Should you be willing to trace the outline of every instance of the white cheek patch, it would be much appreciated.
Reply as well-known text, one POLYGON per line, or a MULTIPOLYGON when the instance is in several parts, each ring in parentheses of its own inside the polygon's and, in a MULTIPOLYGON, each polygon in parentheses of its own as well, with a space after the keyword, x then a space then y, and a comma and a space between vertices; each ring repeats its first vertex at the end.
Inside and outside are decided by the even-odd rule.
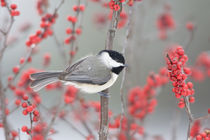
POLYGON ((102 59, 107 66, 107 67, 111 68, 116 67, 123 66, 123 64, 118 62, 117 62, 111 58, 107 52, 103 52, 101 58, 102 56, 102 59))

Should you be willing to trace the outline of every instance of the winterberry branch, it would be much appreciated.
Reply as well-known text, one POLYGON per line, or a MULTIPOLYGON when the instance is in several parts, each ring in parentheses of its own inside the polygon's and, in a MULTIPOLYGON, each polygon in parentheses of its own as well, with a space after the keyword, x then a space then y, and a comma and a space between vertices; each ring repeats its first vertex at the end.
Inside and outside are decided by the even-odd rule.
MULTIPOLYGON (((1 78, 0 79, 0 101, 1 101, 0 105, 2 114, 1 114, 3 126, 4 126, 4 131, 5 139, 8 140, 9 140, 9 136, 10 130, 7 118, 5 111, 6 109, 6 105, 5 103, 6 97, 3 87, 2 78, 1 78)), ((2 74, 2 59, 5 51, 7 47, 7 44, 8 36, 10 32, 14 22, 14 18, 11 14, 10 17, 10 22, 8 27, 6 31, 1 30, 1 34, 2 33, 4 38, 3 45, 0 50, 0 67, 1 65, 0 71, 0 75, 3 75, 2 74)), ((10 15, 11 9, 9 7, 7 2, 5 2, 7 10, 8 10, 8 11, 10 15)), ((0 76, 0 77, 3 77, 1 76, 0 76)))
MULTIPOLYGON (((109 121, 108 117, 109 103, 109 99, 107 97, 101 96, 100 98, 101 110, 101 114, 100 125, 99 136, 99 140, 107 140, 108 135, 108 131, 109 127, 108 128, 109 121)), ((109 29, 108 30, 108 31, 105 44, 105 49, 110 50, 113 48, 113 42, 115 37, 115 33, 117 29, 118 22, 120 13, 122 9, 122 3, 121 3, 117 0, 116 1, 116 3, 120 5, 120 10, 117 11, 113 10, 113 13, 109 29)), ((107 94, 109 93, 108 89, 101 91, 107 94)))
POLYGON ((75 15, 73 16, 68 16, 68 21, 70 21, 72 26, 71 28, 67 28, 66 31, 67 34, 71 34, 70 35, 65 41, 66 44, 69 44, 70 42, 70 50, 69 54, 70 52, 69 64, 71 64, 75 55, 78 50, 78 43, 77 45, 79 36, 81 34, 82 28, 82 24, 84 13, 85 8, 87 5, 87 1, 85 1, 85 5, 81 5, 81 0, 77 0, 77 4, 74 6, 73 7, 74 12, 75 10, 75 15))

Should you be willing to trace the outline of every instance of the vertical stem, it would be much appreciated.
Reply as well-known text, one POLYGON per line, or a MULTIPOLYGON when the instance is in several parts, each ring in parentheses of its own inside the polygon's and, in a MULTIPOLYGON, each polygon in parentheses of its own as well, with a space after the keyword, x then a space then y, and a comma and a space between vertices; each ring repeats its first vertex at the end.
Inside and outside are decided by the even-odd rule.
MULTIPOLYGON (((100 116, 101 114, 100 125, 99 136, 99 140, 107 140, 108 134, 108 126, 109 122, 108 118, 108 114, 109 106, 108 108, 109 102, 109 98, 102 96, 100 98, 101 109, 100 116)), ((105 49, 110 50, 113 48, 113 43, 115 35, 115 34, 117 27, 120 13, 122 9, 122 4, 117 0, 116 1, 116 3, 119 3, 120 7, 121 7, 119 11, 113 11, 111 22, 107 35, 105 46, 105 49)), ((102 92, 109 94, 108 93, 108 89, 107 89, 102 92)))
POLYGON ((187 97, 184 97, 185 104, 185 108, 189 119, 188 132, 187 136, 187 140, 191 140, 190 135, 190 133, 191 125, 194 119, 192 115, 189 102, 187 97))
MULTIPOLYGON (((99 140, 107 140, 108 132, 108 127, 109 121, 108 116, 108 112, 109 98, 102 96, 100 98, 101 104, 101 108, 100 123, 100 127, 99 136, 99 140)), ((108 93, 108 90, 104 91, 104 92, 108 93)))
POLYGON ((7 121, 7 117, 5 113, 6 106, 5 101, 5 97, 6 99, 3 89, 2 81, 0 79, 0 103, 1 113, 3 114, 1 114, 3 126, 4 130, 5 140, 9 140, 9 131, 10 133, 8 123, 7 121))
MULTIPOLYGON (((5 102, 6 96, 4 90, 3 84, 2 81, 2 59, 4 55, 5 51, 7 48, 7 42, 8 36, 10 32, 14 22, 14 17, 10 16, 9 15, 10 19, 9 25, 5 31, 4 32, 1 28, 1 32, 3 35, 4 39, 3 44, 0 48, 0 78, 1 76, 0 81, 0 106, 2 114, 1 113, 2 121, 2 122, 4 126, 4 130, 5 140, 9 140, 9 132, 10 134, 9 125, 7 119, 6 112, 5 114, 6 106, 5 102)), ((10 12, 11 11, 7 2, 6 3, 6 7, 8 11, 9 14, 10 12)))

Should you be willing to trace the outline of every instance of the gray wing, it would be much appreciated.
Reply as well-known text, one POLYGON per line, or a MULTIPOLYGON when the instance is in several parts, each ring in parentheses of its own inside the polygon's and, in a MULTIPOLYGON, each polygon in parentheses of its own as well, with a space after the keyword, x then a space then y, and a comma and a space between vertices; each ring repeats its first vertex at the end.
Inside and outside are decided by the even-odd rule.
POLYGON ((111 73, 110 69, 107 68, 97 57, 98 56, 89 56, 77 62, 70 67, 66 69, 65 73, 63 76, 62 80, 67 81, 73 81, 81 83, 86 83, 102 85, 106 83, 111 77, 111 73))

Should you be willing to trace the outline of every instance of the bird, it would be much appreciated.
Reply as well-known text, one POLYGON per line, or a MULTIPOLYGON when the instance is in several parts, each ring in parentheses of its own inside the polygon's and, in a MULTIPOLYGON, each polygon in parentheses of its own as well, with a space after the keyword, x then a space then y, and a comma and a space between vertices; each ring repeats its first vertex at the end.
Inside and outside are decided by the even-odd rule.
POLYGON ((84 92, 90 94, 94 93, 98 93, 102 96, 104 95, 102 91, 109 88, 110 87, 115 83, 121 71, 126 67, 124 56, 120 53, 116 51, 112 50, 101 50, 98 54, 85 57, 75 62, 75 63, 68 67, 63 71, 42 72, 34 73, 30 75, 31 82, 30 86, 34 91, 38 91, 49 84, 60 81, 64 83, 66 85, 70 85, 74 86, 84 92))

